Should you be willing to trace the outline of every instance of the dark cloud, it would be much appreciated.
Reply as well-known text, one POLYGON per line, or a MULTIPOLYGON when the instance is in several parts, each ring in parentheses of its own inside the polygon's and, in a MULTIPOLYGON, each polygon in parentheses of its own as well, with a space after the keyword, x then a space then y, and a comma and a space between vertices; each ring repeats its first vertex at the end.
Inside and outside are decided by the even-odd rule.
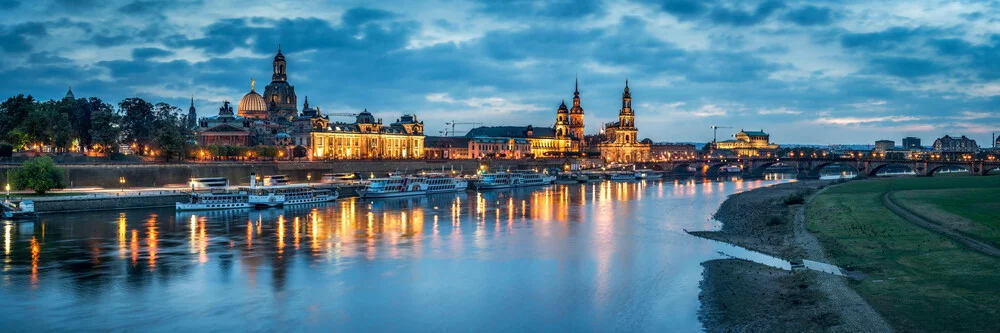
POLYGON ((369 22, 383 20, 392 18, 396 16, 394 13, 384 10, 365 8, 351 8, 344 13, 341 19, 344 25, 351 26, 359 26, 369 22))
POLYGON ((833 22, 833 15, 831 9, 824 7, 818 7, 810 5, 807 5, 802 7, 790 10, 783 15, 783 19, 801 26, 809 26, 828 25, 833 22))
POLYGON ((17 0, 0 0, 0 9, 8 10, 13 9, 19 6, 20 6, 21 2, 17 0))
POLYGON ((904 78, 911 79, 923 77, 940 73, 945 71, 945 67, 930 60, 898 56, 900 57, 874 57, 869 63, 868 70, 877 73, 882 73, 904 78))
POLYGON ((602 2, 598 0, 514 0, 508 1, 476 0, 484 13, 509 17, 521 17, 530 16, 556 18, 571 19, 598 13, 602 11, 602 2))
POLYGON ((750 11, 738 8, 730 8, 721 6, 717 7, 710 12, 708 16, 711 21, 717 24, 722 24, 736 26, 748 26, 755 25, 762 22, 768 18, 776 11, 785 7, 784 3, 780 1, 765 1, 757 6, 754 10, 750 11))
POLYGON ((37 22, 29 22, 8 26, 0 27, 0 49, 6 52, 17 53, 30 52, 33 48, 33 41, 48 35, 47 30, 44 24, 37 22))
POLYGON ((173 52, 166 50, 158 48, 137 48, 132 51, 133 58, 138 59, 147 59, 168 56, 173 54, 173 52))
POLYGON ((664 11, 673 15, 680 19, 690 19, 701 15, 707 12, 706 1, 696 0, 665 0, 660 2, 660 6, 664 11))
POLYGON ((912 29, 901 27, 894 27, 879 32, 867 33, 847 33, 841 36, 840 41, 842 47, 850 49, 861 49, 869 51, 884 51, 894 49, 921 36, 925 36, 934 32, 933 30, 921 28, 912 29))

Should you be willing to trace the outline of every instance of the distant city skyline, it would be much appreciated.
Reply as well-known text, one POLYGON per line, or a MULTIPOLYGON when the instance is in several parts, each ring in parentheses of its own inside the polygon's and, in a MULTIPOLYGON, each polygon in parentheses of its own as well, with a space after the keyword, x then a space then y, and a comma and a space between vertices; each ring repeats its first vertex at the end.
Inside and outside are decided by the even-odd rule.
POLYGON ((388 116, 415 112, 426 124, 426 135, 438 135, 448 121, 480 121, 488 125, 553 126, 553 116, 562 101, 571 101, 577 74, 587 134, 594 134, 606 122, 617 120, 622 84, 629 77, 640 138, 677 142, 711 142, 712 125, 734 127, 719 131, 720 140, 742 129, 767 131, 773 142, 803 144, 871 144, 880 139, 922 138, 925 146, 944 135, 969 136, 988 148, 994 131, 1000 131, 1000 85, 991 82, 1000 76, 1000 26, 993 22, 1000 9, 995 3, 963 3, 947 1, 866 2, 744 1, 528 1, 499 5, 486 1, 380 2, 376 5, 349 1, 328 5, 272 2, 40 1, 0 1, 0 47, 7 55, 0 63, 0 97, 26 93, 43 100, 62 98, 70 84, 77 97, 97 96, 111 103, 135 96, 187 108, 193 94, 199 117, 214 115, 225 99, 235 104, 249 89, 249 78, 266 78, 272 73, 271 60, 279 43, 288 61, 287 75, 299 98, 328 112, 359 112, 364 109, 388 116))

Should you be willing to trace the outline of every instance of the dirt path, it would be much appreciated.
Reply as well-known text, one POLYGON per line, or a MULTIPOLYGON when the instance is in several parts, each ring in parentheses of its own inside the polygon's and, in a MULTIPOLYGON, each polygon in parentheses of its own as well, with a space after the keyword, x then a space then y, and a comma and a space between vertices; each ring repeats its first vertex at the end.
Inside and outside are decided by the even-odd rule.
POLYGON ((882 195, 882 202, 884 206, 897 215, 912 223, 922 227, 939 233, 953 240, 963 244, 974 250, 987 255, 996 257, 1000 257, 1000 249, 990 244, 964 235, 954 229, 945 226, 941 224, 932 222, 902 207, 893 201, 891 197, 892 192, 888 192, 882 195))
MULTIPOLYGON (((892 329, 880 314, 876 311, 859 295, 847 285, 847 279, 830 274, 820 274, 816 280, 818 286, 829 297, 829 301, 839 310, 841 324, 832 328, 832 331, 845 332, 891 332, 892 329)), ((807 204, 801 206, 796 210, 794 222, 794 233, 795 243, 804 250, 807 258, 811 260, 827 263, 832 262, 826 257, 825 252, 814 235, 808 232, 806 225, 806 208, 824 189, 812 195, 807 200, 807 204)))

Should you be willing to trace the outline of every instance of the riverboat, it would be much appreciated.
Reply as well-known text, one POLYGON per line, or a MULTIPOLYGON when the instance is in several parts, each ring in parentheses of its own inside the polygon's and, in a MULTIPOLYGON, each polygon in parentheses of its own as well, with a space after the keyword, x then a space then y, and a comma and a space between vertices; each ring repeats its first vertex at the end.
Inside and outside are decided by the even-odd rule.
POLYGON ((358 189, 357 192, 361 198, 381 198, 423 195, 428 193, 428 184, 422 182, 417 179, 395 175, 382 178, 373 178, 369 179, 365 182, 363 187, 358 189))
POLYGON ((255 207, 263 208, 292 205, 328 202, 337 200, 339 196, 339 192, 331 189, 320 189, 304 184, 294 184, 263 186, 256 186, 252 182, 251 187, 246 188, 248 193, 247 201, 255 207))
POLYGON ((494 189, 531 186, 547 185, 551 184, 555 181, 556 177, 546 175, 532 171, 515 171, 513 172, 500 172, 483 174, 475 184, 478 189, 494 189))
POLYGON ((648 169, 640 169, 634 171, 634 177, 638 180, 654 180, 663 178, 663 174, 664 173, 648 169))
POLYGON ((320 182, 328 184, 340 184, 351 183, 355 182, 360 179, 357 174, 353 173, 324 173, 321 177, 320 182))
POLYGON ((722 166, 724 167, 720 167, 718 172, 721 174, 738 174, 742 173, 742 169, 738 166, 722 166))
POLYGON ((229 185, 228 179, 224 177, 207 177, 203 178, 189 178, 189 184, 192 190, 192 191, 197 190, 216 189, 227 188, 229 185))
POLYGON ((608 179, 612 181, 624 181, 635 180, 635 176, 633 172, 612 172, 608 175, 608 179))
POLYGON ((578 176, 578 175, 570 173, 563 173, 558 175, 557 174, 555 181, 556 184, 574 184, 579 183, 578 176))
POLYGON ((34 204, 32 200, 28 200, 14 201, 6 198, 2 203, 2 212, 3 218, 10 219, 31 219, 37 217, 37 215, 34 209, 34 204))
POLYGON ((427 184, 427 194, 440 193, 444 193, 464 191, 468 188, 468 182, 464 179, 458 178, 442 173, 427 173, 427 174, 408 176, 411 182, 417 182, 427 184))
POLYGON ((578 182, 583 183, 598 183, 604 180, 604 176, 598 173, 589 172, 585 172, 578 175, 577 178, 578 182))
POLYGON ((253 206, 248 200, 248 192, 244 190, 234 191, 200 193, 195 192, 191 194, 188 202, 177 202, 174 208, 178 211, 207 210, 235 209, 246 208, 250 208, 253 206))

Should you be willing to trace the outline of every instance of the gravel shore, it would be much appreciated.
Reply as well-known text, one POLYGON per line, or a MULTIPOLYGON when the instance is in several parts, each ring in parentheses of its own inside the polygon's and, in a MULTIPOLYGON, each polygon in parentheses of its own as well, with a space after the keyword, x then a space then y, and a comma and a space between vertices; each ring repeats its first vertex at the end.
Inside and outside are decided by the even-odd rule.
MULTIPOLYGON (((887 332, 892 330, 880 316, 848 286, 845 278, 809 270, 787 271, 740 259, 719 259, 705 262, 702 282, 700 318, 708 332, 887 332)), ((777 185, 732 195, 720 207, 714 217, 723 223, 721 231, 701 231, 688 233, 701 237, 722 241, 785 259, 806 259, 827 262, 822 249, 811 235, 805 229, 804 207, 815 192, 830 184, 826 181, 804 181, 777 185)))

